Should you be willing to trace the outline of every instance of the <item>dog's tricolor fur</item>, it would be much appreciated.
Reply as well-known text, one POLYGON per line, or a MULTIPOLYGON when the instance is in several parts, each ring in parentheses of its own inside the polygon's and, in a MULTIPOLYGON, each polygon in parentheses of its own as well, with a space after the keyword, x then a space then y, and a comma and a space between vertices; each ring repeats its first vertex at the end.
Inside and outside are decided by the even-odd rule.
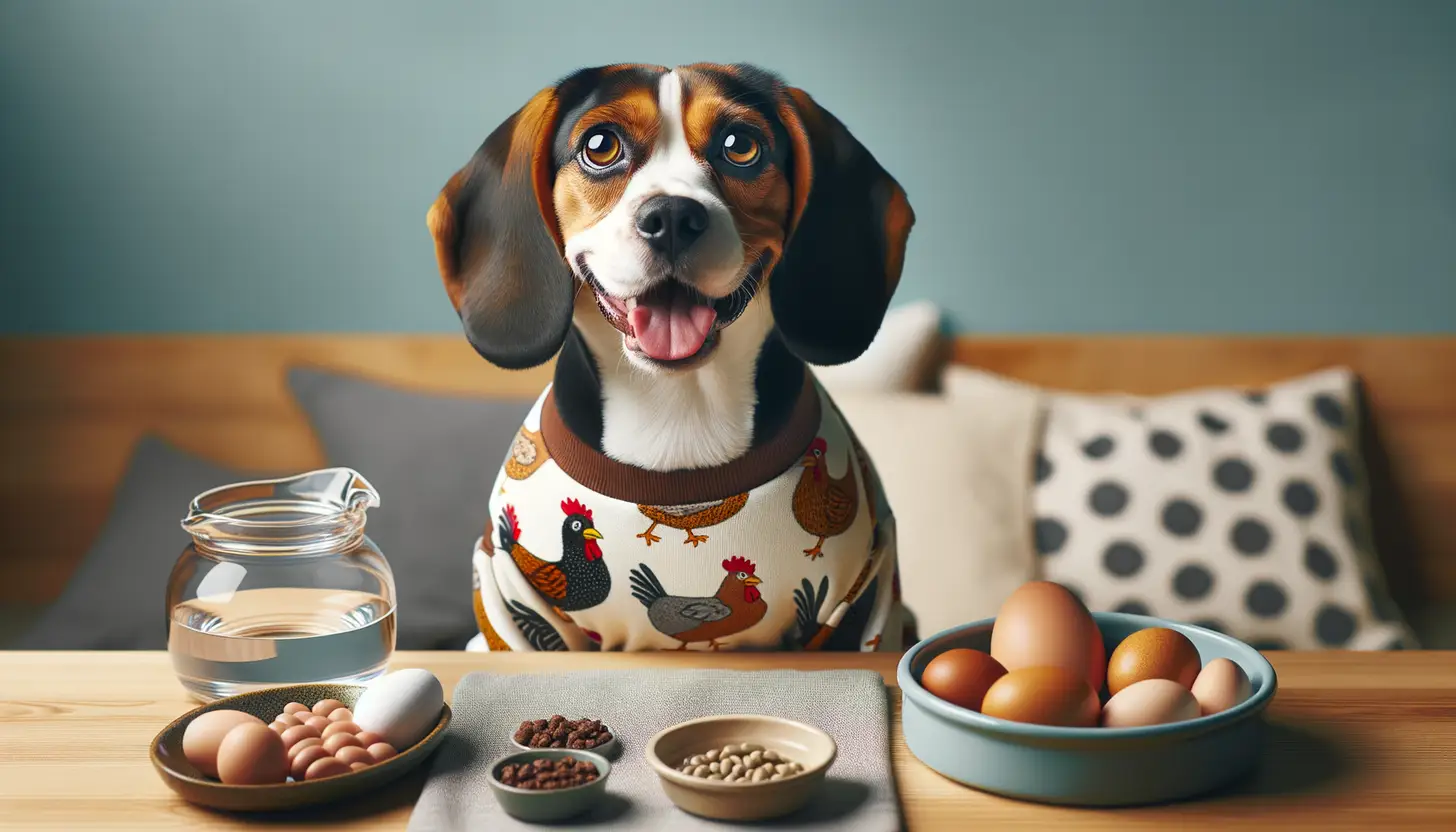
POLYGON ((559 354, 552 391, 562 420, 574 435, 612 459, 652 472, 710 468, 731 462, 774 435, 798 399, 807 363, 838 364, 859 356, 874 338, 900 276, 913 213, 902 189, 838 120, 805 93, 752 66, 700 64, 676 68, 632 64, 581 70, 537 94, 490 134, 466 166, 451 177, 428 214, 441 274, 471 344, 484 358, 506 369, 536 366, 559 354), (713 320, 709 334, 691 354, 679 355, 678 329, 670 327, 671 353, 635 337, 632 308, 651 303, 686 306, 713 320), (679 250, 646 240, 643 213, 666 198, 690 211, 693 238, 679 250))

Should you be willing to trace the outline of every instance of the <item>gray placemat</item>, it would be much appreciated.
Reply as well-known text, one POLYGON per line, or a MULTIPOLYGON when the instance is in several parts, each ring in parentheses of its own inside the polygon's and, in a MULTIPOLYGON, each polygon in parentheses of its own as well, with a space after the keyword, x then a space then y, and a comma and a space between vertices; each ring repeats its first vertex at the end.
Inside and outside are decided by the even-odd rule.
POLYGON ((750 825, 869 832, 901 829, 889 753, 887 694, 880 675, 869 671, 736 671, 685 669, 523 674, 472 673, 463 678, 453 693, 454 721, 431 765, 427 782, 409 821, 412 832, 445 832, 535 828, 504 815, 487 784, 490 762, 515 749, 509 738, 525 719, 562 716, 599 718, 615 732, 623 746, 608 783, 608 800, 593 813, 563 823, 567 827, 615 830, 655 830, 732 829, 742 825, 704 820, 679 811, 667 798, 644 758, 646 742, 661 729, 689 719, 715 714, 760 713, 802 721, 820 727, 836 739, 840 750, 818 799, 800 812, 776 821, 750 825))

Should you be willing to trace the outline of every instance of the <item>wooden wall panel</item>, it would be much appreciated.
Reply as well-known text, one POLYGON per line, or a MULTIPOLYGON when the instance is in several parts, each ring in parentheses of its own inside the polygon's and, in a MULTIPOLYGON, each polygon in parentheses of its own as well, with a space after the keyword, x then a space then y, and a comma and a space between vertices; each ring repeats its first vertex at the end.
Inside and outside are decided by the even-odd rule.
MULTIPOLYGON (((521 372, 500 371, 479 358, 459 336, 335 335, 261 335, 257 336, 133 336, 0 340, 0 600, 41 601, 57 595, 102 523, 116 483, 137 438, 150 431, 215 462, 247 470, 302 470, 322 464, 319 446, 286 388, 286 369, 306 364, 349 372, 411 389, 490 395, 533 396, 549 378, 550 367, 521 372)), ((1456 338, 1306 338, 1029 336, 957 339, 951 351, 953 360, 1049 387, 1090 392, 1160 393, 1204 385, 1258 385, 1331 366, 1348 365, 1364 378, 1373 414, 1370 435, 1377 492, 1377 532, 1400 596, 1456 598, 1456 338)))

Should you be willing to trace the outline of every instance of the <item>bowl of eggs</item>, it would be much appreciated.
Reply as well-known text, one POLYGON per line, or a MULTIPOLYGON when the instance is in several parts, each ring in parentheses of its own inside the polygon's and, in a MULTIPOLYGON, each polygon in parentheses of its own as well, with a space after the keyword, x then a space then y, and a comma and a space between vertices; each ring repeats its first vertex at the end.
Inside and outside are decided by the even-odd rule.
POLYGON ((213 808, 234 811, 274 811, 296 809, 369 792, 403 776, 429 757, 444 736, 452 715, 437 678, 426 670, 408 669, 382 676, 367 686, 323 683, 282 686, 224 698, 188 712, 164 728, 152 742, 150 756, 155 769, 171 789, 188 801, 213 808))
POLYGON ((1229 784, 1255 767, 1262 747, 1263 714, 1278 686, 1273 667, 1258 651, 1238 640, 1205 628, 1146 616, 1118 613, 1090 613, 1072 593, 1056 583, 1037 581, 1023 585, 1004 602, 996 618, 964 625, 927 638, 910 649, 898 664, 905 742, 917 758, 946 777, 985 791, 1038 802, 1087 806, 1128 806, 1185 799, 1229 784))

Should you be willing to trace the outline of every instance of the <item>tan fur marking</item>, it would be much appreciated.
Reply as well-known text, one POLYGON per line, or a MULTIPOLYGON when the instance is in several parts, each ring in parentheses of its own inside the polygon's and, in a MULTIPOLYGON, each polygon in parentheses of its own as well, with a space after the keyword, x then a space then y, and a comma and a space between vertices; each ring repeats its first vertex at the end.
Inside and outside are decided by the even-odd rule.
POLYGON ((915 216, 904 191, 898 184, 894 184, 893 191, 885 209, 886 268, 889 292, 893 293, 898 285, 902 272, 908 235, 915 221, 915 216))

